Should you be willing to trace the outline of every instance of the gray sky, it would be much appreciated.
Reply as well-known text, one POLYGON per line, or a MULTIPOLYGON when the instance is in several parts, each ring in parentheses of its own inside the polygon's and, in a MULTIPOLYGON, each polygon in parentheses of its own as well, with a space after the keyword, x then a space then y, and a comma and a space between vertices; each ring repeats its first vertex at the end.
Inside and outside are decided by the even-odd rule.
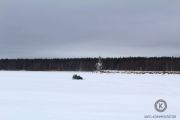
POLYGON ((40 58, 61 57, 59 58, 68 57, 95 57, 99 56, 108 57, 133 56, 180 56, 180 0, 0 0, 0 58, 40 58))

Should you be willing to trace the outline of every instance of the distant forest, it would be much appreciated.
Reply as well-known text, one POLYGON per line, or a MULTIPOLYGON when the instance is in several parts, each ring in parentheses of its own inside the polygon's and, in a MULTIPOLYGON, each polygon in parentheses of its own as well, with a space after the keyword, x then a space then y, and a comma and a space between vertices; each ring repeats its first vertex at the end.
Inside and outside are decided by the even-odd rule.
MULTIPOLYGON (((68 58, 66 59, 1 59, 0 62, 0 70, 18 70, 37 71, 95 71, 96 69, 96 63, 98 62, 98 58, 68 58)), ((124 58, 102 58, 102 69, 105 70, 123 70, 142 71, 180 71, 180 58, 178 57, 152 57, 148 58, 144 57, 128 57, 124 58)))

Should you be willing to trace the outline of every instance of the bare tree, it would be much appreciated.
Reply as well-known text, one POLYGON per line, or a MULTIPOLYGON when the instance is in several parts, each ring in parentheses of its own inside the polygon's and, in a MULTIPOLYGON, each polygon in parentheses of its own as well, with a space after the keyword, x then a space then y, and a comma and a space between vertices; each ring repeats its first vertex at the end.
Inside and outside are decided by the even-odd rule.
POLYGON ((96 64, 96 69, 97 71, 101 71, 102 69, 102 64, 103 66, 102 62, 101 57, 99 57, 98 62, 96 64))

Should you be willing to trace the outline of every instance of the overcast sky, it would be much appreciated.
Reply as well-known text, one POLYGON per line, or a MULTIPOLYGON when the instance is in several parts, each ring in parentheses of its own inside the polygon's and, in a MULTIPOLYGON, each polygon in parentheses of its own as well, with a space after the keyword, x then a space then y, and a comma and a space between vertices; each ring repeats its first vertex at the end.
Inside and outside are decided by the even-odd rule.
POLYGON ((49 58, 54 57, 58 58, 71 57, 96 57, 100 56, 107 57, 134 56, 180 56, 180 0, 0 0, 0 58, 49 58))

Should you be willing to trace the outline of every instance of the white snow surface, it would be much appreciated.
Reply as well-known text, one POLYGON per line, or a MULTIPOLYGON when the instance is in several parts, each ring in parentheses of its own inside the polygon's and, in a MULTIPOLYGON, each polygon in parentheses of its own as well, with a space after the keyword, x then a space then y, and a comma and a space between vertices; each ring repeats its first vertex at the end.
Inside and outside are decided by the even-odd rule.
POLYGON ((176 115, 175 120, 180 119, 180 75, 176 74, 142 74, 108 73, 82 72, 38 72, 16 71, 0 71, 0 120, 145 120, 144 115, 176 115), (154 103, 159 99, 164 99, 167 103, 167 110, 162 113, 157 112, 154 108, 154 103), (82 76, 85 80, 72 80, 73 74, 77 74, 82 76))

